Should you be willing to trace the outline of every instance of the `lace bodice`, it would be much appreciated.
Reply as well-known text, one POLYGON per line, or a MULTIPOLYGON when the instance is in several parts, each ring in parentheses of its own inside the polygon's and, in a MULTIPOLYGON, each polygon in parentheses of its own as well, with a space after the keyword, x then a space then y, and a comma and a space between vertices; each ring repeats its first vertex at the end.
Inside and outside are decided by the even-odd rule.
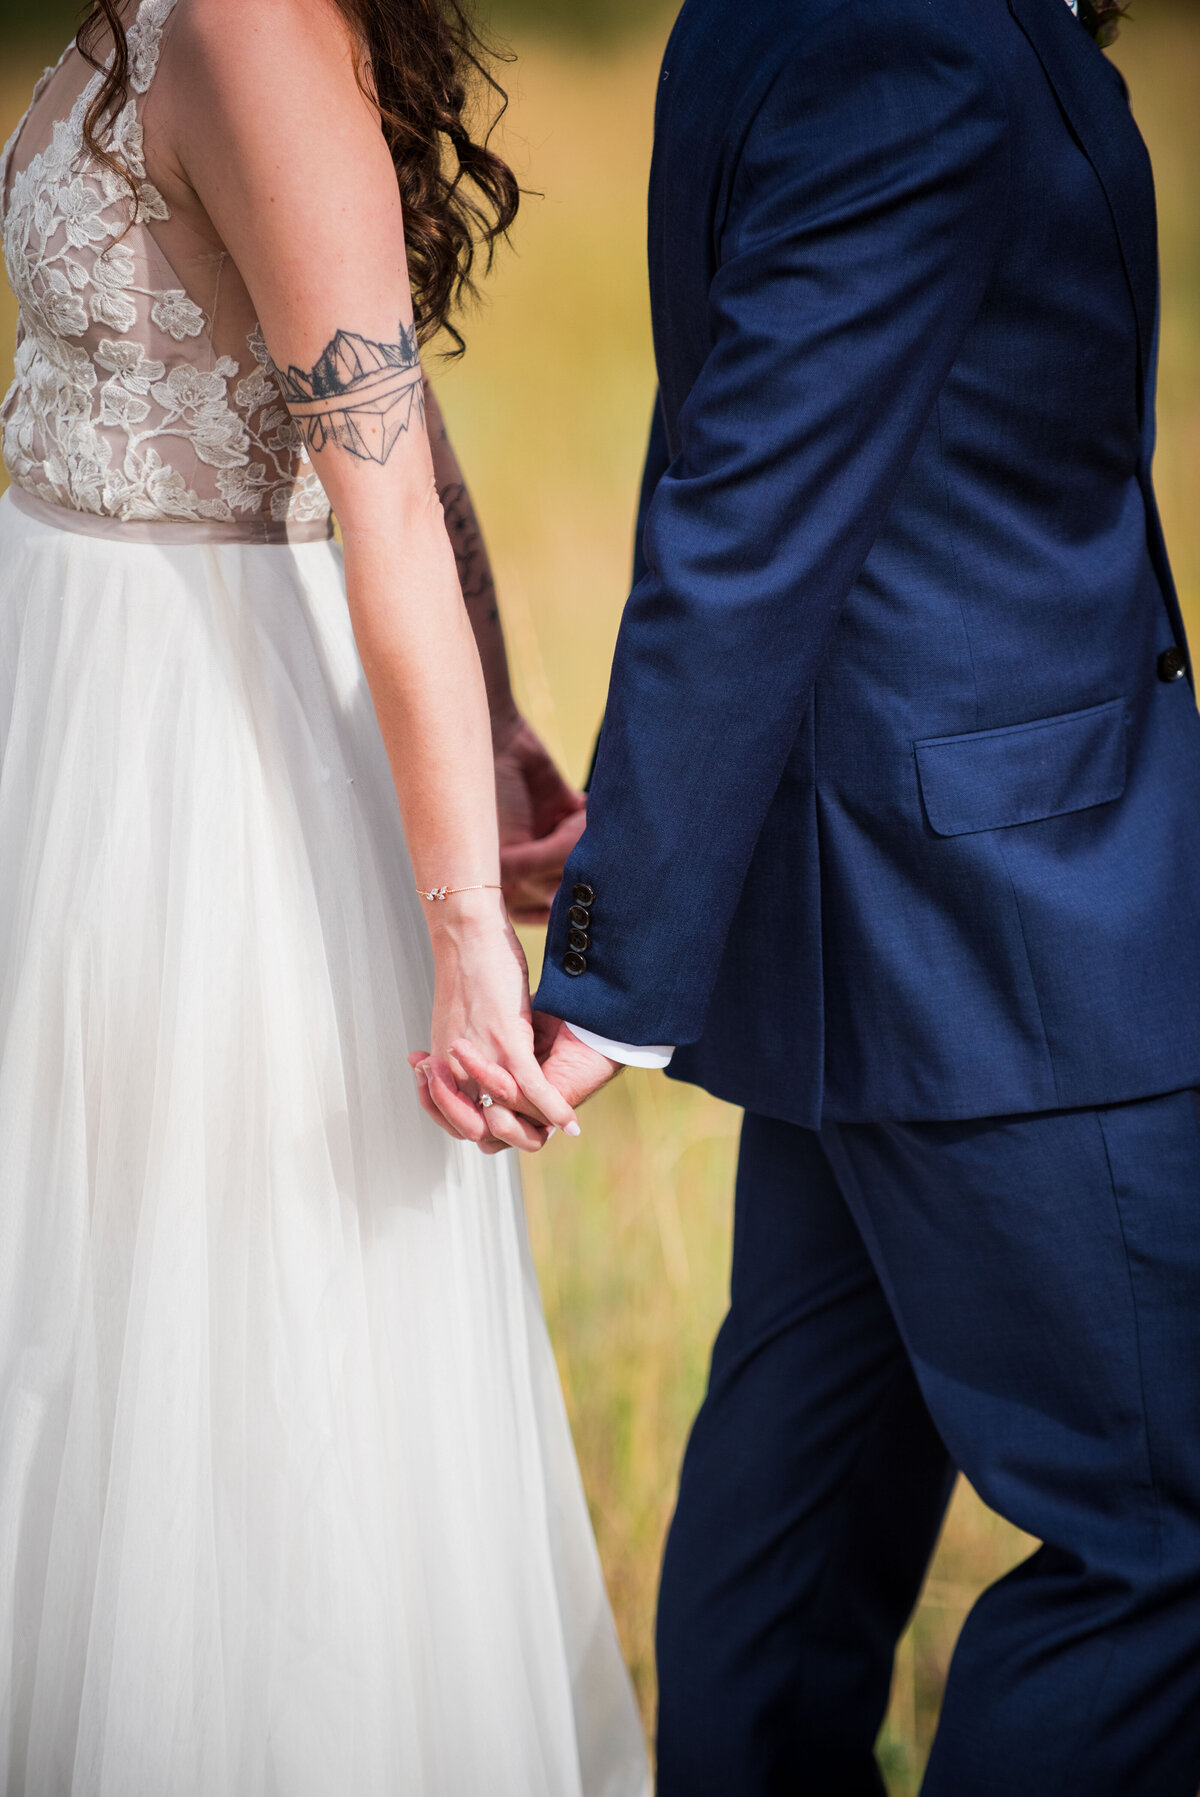
POLYGON ((329 505, 286 404, 258 325, 247 330, 244 305, 232 354, 216 340, 215 317, 227 256, 211 257, 211 296, 206 307, 178 277, 159 240, 171 212, 147 174, 140 106, 157 68, 164 28, 177 0, 143 0, 129 29, 130 97, 112 125, 108 142, 138 185, 136 210, 128 184, 91 156, 83 141, 83 119, 103 77, 93 72, 62 116, 50 115, 38 134, 44 141, 10 177, 43 93, 49 98, 69 80, 68 57, 81 62, 73 48, 42 80, 0 163, 5 263, 19 307, 15 376, 3 406, 3 453, 14 485, 36 498, 73 511, 122 521, 208 521, 235 534, 270 539, 288 534, 289 525, 328 523, 329 505))

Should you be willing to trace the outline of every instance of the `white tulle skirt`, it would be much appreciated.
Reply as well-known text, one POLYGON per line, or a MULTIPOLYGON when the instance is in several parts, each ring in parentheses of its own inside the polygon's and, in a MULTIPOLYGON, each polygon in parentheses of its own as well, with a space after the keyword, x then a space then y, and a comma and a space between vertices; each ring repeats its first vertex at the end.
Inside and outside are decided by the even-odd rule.
POLYGON ((443 1138, 418 1110, 405 1053, 426 1043, 432 984, 425 935, 385 759, 349 627, 338 553, 332 545, 163 547, 70 534, 20 513, 0 500, 0 1761, 5 1797, 642 1797, 647 1781, 640 1730, 613 1629, 529 1257, 515 1172, 443 1138))

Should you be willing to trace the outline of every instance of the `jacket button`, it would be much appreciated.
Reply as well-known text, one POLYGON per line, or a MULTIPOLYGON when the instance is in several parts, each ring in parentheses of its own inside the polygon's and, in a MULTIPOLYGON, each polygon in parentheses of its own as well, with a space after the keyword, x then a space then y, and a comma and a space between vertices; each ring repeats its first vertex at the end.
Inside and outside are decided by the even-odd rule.
POLYGON ((572 895, 575 902, 581 906, 588 907, 594 903, 595 896, 594 889, 586 883, 579 883, 574 885, 572 895))
POLYGON ((581 953, 585 952, 590 944, 590 938, 586 931, 572 929, 569 933, 568 945, 571 950, 581 953))
POLYGON ((568 910, 568 920, 571 926, 577 929, 586 930, 590 924, 590 912, 581 904, 575 904, 568 910))
POLYGON ((1159 679, 1167 683, 1173 682, 1183 677, 1187 670, 1187 662, 1185 653, 1181 647, 1173 644, 1160 654, 1157 661, 1157 671, 1159 679))
POLYGON ((587 968, 587 960, 583 954, 572 950, 564 955, 562 965, 564 972, 573 977, 583 974, 587 968))

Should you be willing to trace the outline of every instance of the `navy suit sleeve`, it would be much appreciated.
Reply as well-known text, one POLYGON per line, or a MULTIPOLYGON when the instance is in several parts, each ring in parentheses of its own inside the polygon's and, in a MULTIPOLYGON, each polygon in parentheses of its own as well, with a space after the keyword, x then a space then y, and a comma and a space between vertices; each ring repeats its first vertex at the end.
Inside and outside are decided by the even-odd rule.
POLYGON ((656 396, 641 483, 635 530, 632 585, 635 589, 647 573, 644 538, 650 505, 659 484, 667 470, 670 461, 660 396, 656 396))
MULTIPOLYGON (((640 487, 635 527, 632 578, 631 586, 636 587, 646 573, 646 561, 643 546, 644 532, 650 501, 669 463, 669 459, 660 398, 656 393, 648 444, 640 487)), ((598 735, 583 787, 584 791, 590 793, 599 749, 598 735)))
POLYGON ((709 299, 711 349, 678 417, 678 450, 653 492, 644 533, 645 568, 623 616, 584 835, 570 859, 551 922, 538 1006, 623 1042, 696 1041, 754 846, 809 703, 816 673, 840 609, 864 562, 986 285, 1004 223, 1008 130, 1000 85, 969 43, 947 32, 926 6, 850 0, 789 50, 751 125, 741 152, 709 299), (578 882, 594 889, 586 973, 572 978, 563 970, 572 887, 578 882))

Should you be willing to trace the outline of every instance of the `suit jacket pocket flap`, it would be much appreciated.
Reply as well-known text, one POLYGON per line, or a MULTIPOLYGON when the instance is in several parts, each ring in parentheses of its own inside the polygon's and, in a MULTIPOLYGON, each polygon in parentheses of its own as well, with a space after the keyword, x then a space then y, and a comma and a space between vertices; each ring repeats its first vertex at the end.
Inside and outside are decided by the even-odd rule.
POLYGON ((1126 721, 1124 700, 1118 699, 1083 710, 1000 729, 918 741, 914 745, 921 792, 928 821, 937 835, 950 836, 1012 826, 1081 810, 1117 799, 1124 790, 1126 778, 1126 721))

